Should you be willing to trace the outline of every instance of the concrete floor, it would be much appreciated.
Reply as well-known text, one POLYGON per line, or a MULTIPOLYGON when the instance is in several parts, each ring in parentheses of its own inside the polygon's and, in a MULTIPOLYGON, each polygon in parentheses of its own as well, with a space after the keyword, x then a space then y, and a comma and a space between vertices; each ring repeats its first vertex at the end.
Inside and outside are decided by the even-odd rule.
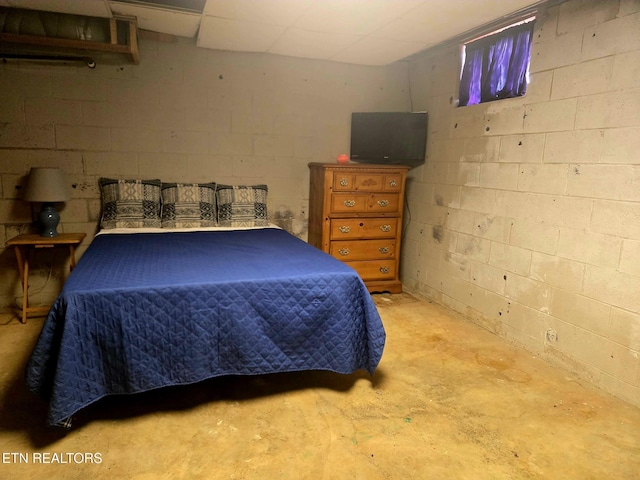
POLYGON ((89 478, 150 479, 605 479, 640 479, 640 410, 581 383, 529 353, 517 349, 444 308, 409 295, 374 295, 388 334, 384 357, 372 381, 364 372, 345 377, 322 372, 211 380, 202 384, 101 401, 80 414, 72 431, 64 435, 44 427, 45 405, 23 387, 23 368, 43 321, 32 318, 26 326, 7 316, 0 318, 0 479, 84 479, 89 478))

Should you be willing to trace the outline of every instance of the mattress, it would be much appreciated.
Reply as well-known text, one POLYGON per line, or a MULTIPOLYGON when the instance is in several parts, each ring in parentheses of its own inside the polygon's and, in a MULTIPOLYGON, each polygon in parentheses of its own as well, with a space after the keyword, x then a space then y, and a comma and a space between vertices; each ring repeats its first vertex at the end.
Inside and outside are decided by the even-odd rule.
POLYGON ((382 356, 386 334, 373 300, 357 273, 346 265, 277 227, 239 230, 174 231, 97 235, 74 269, 50 311, 26 369, 26 385, 49 401, 48 424, 68 426, 75 412, 108 395, 131 394, 173 385, 188 384, 223 375, 252 375, 321 369, 347 375, 361 369, 373 374, 382 356))

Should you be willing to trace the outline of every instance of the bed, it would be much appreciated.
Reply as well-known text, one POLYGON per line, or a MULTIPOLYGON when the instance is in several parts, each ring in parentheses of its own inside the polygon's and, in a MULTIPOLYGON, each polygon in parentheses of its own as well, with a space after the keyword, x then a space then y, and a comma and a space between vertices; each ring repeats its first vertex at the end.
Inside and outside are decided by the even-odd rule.
POLYGON ((138 393, 169 386, 189 384, 224 375, 254 375, 296 371, 323 370, 346 374, 365 369, 372 376, 382 356, 386 334, 373 301, 360 277, 349 267, 280 228, 268 227, 244 228, 158 229, 113 228, 97 235, 79 261, 49 313, 26 369, 27 387, 48 400, 48 424, 69 427, 74 414, 105 396, 138 393))

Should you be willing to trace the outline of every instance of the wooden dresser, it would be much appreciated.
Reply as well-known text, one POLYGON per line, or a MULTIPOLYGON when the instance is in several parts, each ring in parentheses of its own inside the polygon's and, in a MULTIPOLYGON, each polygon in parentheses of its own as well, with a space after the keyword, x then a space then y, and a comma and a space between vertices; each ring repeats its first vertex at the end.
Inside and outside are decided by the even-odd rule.
POLYGON ((402 285, 399 279, 399 270, 405 185, 408 166, 367 164, 310 163, 309 243, 351 266, 358 272, 370 292, 402 293, 402 285))

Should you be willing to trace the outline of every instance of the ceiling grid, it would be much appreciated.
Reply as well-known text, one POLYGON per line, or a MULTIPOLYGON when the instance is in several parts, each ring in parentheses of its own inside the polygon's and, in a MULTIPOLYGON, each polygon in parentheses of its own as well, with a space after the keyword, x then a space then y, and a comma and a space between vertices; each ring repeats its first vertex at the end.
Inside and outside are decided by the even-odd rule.
POLYGON ((100 17, 123 15, 136 17, 138 29, 194 39, 198 47, 212 49, 248 52, 256 52, 367 65, 386 65, 406 58, 499 19, 543 2, 531 0, 420 0, 81 0, 0 0, 0 6, 100 17))

